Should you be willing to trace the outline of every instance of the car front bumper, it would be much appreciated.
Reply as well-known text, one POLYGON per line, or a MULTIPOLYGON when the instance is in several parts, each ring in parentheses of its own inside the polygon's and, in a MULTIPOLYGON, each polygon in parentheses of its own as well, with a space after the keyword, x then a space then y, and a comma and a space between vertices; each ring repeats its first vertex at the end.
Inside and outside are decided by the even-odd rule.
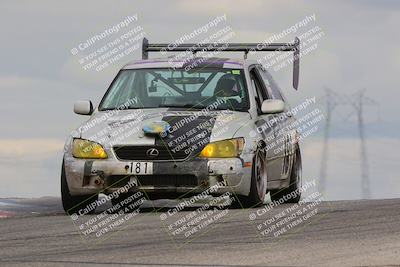
POLYGON ((66 156, 64 158, 66 178, 71 195, 86 195, 100 193, 109 194, 117 190, 125 185, 130 181, 134 181, 136 185, 128 190, 133 191, 139 190, 149 195, 155 195, 162 198, 164 196, 171 197, 182 197, 200 193, 209 188, 214 186, 213 194, 218 195, 228 192, 240 195, 248 195, 250 189, 251 173, 251 164, 246 164, 242 158, 213 159, 204 159, 196 158, 191 160, 181 161, 175 161, 153 162, 153 174, 149 175, 134 175, 130 173, 128 167, 131 161, 121 161, 117 159, 94 160, 78 159, 66 156))

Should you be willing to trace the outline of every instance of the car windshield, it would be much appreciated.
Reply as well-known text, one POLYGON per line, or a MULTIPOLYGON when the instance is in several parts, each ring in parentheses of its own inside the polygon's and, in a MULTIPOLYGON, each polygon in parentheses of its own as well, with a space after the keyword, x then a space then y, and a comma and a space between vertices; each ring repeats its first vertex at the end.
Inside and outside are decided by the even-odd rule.
POLYGON ((123 70, 119 73, 100 103, 99 111, 125 108, 123 109, 157 108, 162 107, 192 109, 200 109, 210 107, 220 110, 225 109, 243 111, 248 109, 247 93, 244 80, 243 70, 239 69, 216 69, 206 68, 187 71, 183 69, 165 69, 145 69, 123 70))

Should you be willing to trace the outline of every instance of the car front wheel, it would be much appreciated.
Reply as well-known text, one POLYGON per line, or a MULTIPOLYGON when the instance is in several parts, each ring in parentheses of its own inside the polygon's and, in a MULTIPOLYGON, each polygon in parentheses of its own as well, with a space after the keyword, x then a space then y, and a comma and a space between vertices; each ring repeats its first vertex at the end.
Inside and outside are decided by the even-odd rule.
POLYGON ((259 206, 263 204, 267 189, 267 173, 266 154, 265 150, 259 149, 256 153, 253 160, 253 164, 251 182, 250 192, 248 196, 236 196, 236 200, 234 203, 234 207, 240 207, 247 208, 259 206))
MULTIPOLYGON (((94 202, 98 199, 98 195, 92 195, 72 196, 70 193, 67 182, 65 171, 64 160, 62 164, 61 177, 61 196, 63 208, 66 213, 70 215, 71 214, 77 213, 81 210, 84 209, 94 202)), ((84 213, 89 214, 90 214, 94 212, 95 211, 94 209, 84 213)))

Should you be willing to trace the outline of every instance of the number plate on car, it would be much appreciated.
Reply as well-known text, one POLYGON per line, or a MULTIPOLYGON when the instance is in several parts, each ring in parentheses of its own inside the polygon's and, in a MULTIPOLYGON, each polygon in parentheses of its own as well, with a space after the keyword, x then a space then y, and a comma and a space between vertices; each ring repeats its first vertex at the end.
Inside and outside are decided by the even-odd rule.
POLYGON ((140 175, 149 175, 153 174, 153 162, 131 162, 130 168, 130 172, 131 174, 140 175))

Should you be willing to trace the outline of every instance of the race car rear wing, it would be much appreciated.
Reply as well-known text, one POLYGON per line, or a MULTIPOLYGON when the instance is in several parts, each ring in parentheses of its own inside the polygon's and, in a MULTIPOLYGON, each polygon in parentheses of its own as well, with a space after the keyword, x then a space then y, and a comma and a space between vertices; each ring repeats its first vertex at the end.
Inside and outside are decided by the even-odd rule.
POLYGON ((142 59, 148 59, 148 52, 165 52, 188 51, 194 53, 204 51, 234 52, 245 52, 245 59, 248 53, 267 51, 289 52, 293 52, 293 86, 297 91, 299 82, 300 54, 300 40, 296 37, 293 43, 223 43, 208 43, 198 44, 190 43, 186 44, 172 45, 164 43, 156 43, 150 44, 146 38, 143 38, 142 45, 142 59))

